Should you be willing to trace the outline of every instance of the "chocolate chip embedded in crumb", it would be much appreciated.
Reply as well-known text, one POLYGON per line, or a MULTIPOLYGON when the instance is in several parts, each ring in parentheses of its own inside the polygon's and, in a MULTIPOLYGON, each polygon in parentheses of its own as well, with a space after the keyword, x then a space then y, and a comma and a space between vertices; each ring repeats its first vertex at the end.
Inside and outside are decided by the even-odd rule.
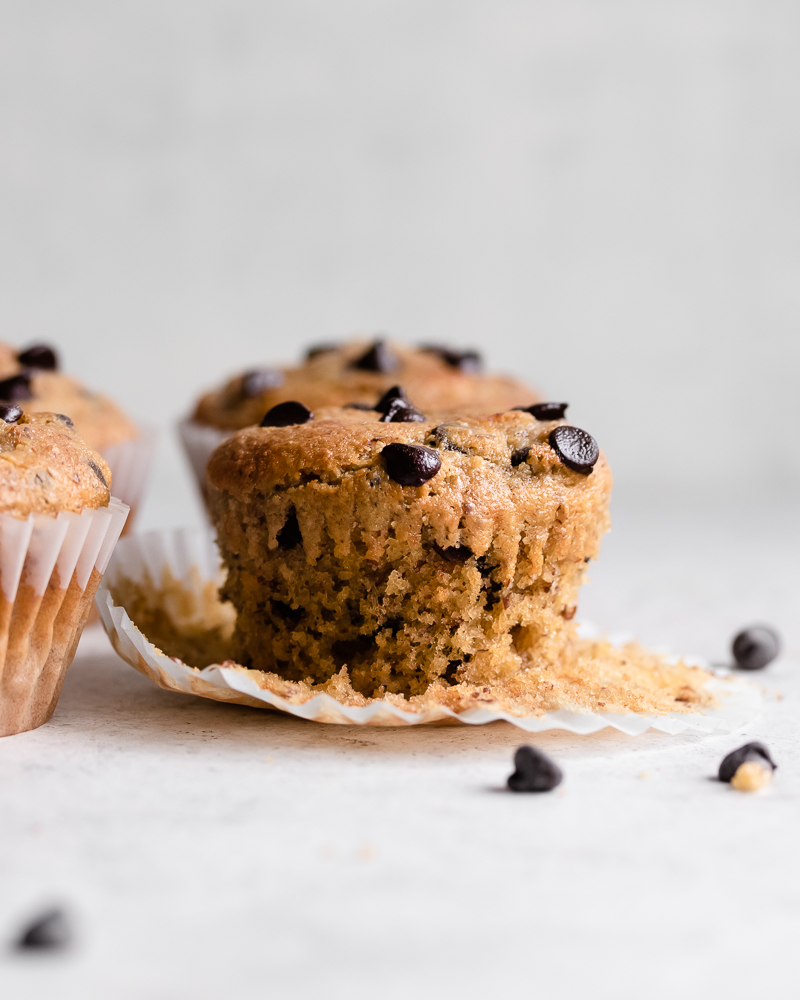
POLYGON ((548 440, 560 461, 570 469, 583 475, 590 475, 599 457, 599 449, 595 440, 591 435, 579 428, 569 425, 562 425, 555 428, 550 434, 548 440))
POLYGON ((31 387, 31 377, 26 373, 21 373, 0 381, 0 400, 12 402, 18 402, 27 400, 33 398, 33 393, 31 387))
POLYGON ((385 446, 381 453, 383 457, 387 473, 391 479, 403 486, 420 486, 434 477, 441 470, 441 458, 435 450, 424 446, 399 443, 392 443, 385 446))
POLYGON ((5 423, 10 424, 15 423, 19 420, 23 413, 22 408, 15 404, 0 403, 0 417, 5 423))
POLYGON ((295 509, 291 508, 283 526, 277 534, 277 540, 280 547, 286 549, 292 549, 302 543, 302 535, 296 513, 295 509))
POLYGON ((531 450, 528 446, 514 451, 511 456, 511 463, 512 467, 516 467, 526 462, 531 450))
POLYGON ((57 370, 58 366, 58 358, 56 353, 52 348, 47 345, 41 344, 34 344, 18 353, 17 358, 18 362, 25 367, 43 370, 57 370))
POLYGON ((310 360, 320 355, 331 352, 337 349, 338 345, 330 343, 312 346, 306 350, 306 360, 310 360))
POLYGON ((433 546, 434 550, 448 562, 453 563, 465 563, 473 554, 472 550, 467 546, 459 545, 443 547, 434 542, 433 546))
POLYGON ((508 779, 508 789, 517 792, 539 792, 550 791, 559 785, 563 779, 562 771, 550 758, 541 751, 532 746, 525 745, 519 748, 515 754, 514 761, 515 771, 508 779))
POLYGON ((423 422, 427 418, 408 401, 400 398, 397 398, 392 400, 381 418, 381 422, 423 422))
POLYGON ((70 417, 63 414, 56 413, 52 415, 63 424, 70 429, 75 430, 74 423, 70 417))
POLYGON ((35 920, 26 928, 19 937, 16 943, 17 950, 61 950, 70 945, 72 940, 72 931, 65 913, 60 909, 52 909, 35 920))
POLYGON ((287 401, 276 405, 269 410, 260 423, 260 427, 282 427, 305 424, 313 419, 313 412, 302 403, 295 401, 287 401))
POLYGON ((371 411, 375 408, 366 403, 358 402, 353 402, 344 404, 343 408, 364 411, 371 411))
POLYGON ((726 756, 720 765, 718 776, 720 781, 731 783, 734 788, 741 791, 757 791, 769 783, 777 766, 772 759, 768 750, 761 742, 752 742, 744 745, 726 756))
POLYGON ((247 399, 256 397, 271 389, 281 386, 284 381, 284 375, 280 370, 269 368, 248 371, 241 378, 241 392, 242 398, 247 399))
POLYGON ((521 406, 512 408, 517 411, 529 412, 536 419, 541 421, 562 420, 569 405, 568 403, 543 402, 534 404, 526 407, 521 406))
POLYGON ((109 489, 109 486, 101 469, 93 460, 89 460, 88 464, 89 466, 106 489, 109 489))
POLYGON ((737 634, 733 641, 732 652, 737 668, 745 670, 758 670, 762 669, 775 659, 780 651, 780 639, 776 631, 767 625, 754 625, 737 634))
POLYGON ((352 363, 352 367, 368 371, 387 373, 395 370, 398 366, 398 360, 384 342, 379 340, 374 343, 364 354, 352 363))

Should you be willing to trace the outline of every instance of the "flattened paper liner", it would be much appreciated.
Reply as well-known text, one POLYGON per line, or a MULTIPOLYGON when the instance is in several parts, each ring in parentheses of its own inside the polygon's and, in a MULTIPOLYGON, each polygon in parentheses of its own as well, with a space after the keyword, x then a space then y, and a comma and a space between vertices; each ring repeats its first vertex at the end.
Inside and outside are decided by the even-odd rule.
POLYGON ((128 515, 129 507, 113 497, 107 507, 85 510, 80 514, 62 511, 56 517, 38 513, 23 520, 8 514, 0 514, 0 737, 37 728, 49 719, 56 705, 66 670, 72 659, 98 585, 128 515))
POLYGON ((708 685, 718 704, 702 713, 680 713, 652 714, 552 711, 540 716, 518 717, 486 704, 457 713, 441 705, 425 712, 405 711, 392 704, 378 701, 363 707, 343 705, 326 693, 320 693, 301 704, 295 704, 275 692, 260 687, 255 678, 261 674, 230 663, 197 669, 159 651, 132 622, 124 607, 116 606, 111 591, 116 580, 160 580, 165 567, 190 590, 198 580, 215 580, 220 568, 216 547, 207 534, 196 530, 183 529, 175 531, 155 532, 122 540, 96 599, 101 618, 116 652, 127 662, 164 689, 257 708, 272 708, 301 718, 325 723, 382 726, 417 725, 445 721, 474 725, 503 720, 531 733, 559 729, 586 736, 609 726, 628 735, 638 735, 651 728, 670 734, 692 731, 707 733, 729 733, 751 722, 760 712, 760 696, 757 687, 739 678, 714 678, 708 685))

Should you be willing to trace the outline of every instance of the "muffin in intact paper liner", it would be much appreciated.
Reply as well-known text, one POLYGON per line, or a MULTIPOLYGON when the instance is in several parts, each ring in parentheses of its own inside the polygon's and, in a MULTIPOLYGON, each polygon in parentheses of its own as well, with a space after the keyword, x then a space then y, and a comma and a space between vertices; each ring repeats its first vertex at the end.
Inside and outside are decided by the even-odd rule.
MULTIPOLYGON (((538 714, 526 714, 503 687, 479 698, 465 697, 461 703, 393 697, 364 698, 336 679, 323 686, 287 681, 272 673, 245 668, 226 657, 236 616, 231 607, 219 601, 220 565, 217 549, 209 534, 195 529, 180 529, 127 537, 118 544, 96 598, 105 629, 119 655, 160 687, 223 702, 274 709, 315 722, 377 726, 396 726, 448 722, 477 725, 504 720, 530 733, 558 729, 586 735, 608 727, 628 735, 638 735, 651 728, 670 734, 686 732, 715 733, 732 732, 756 718, 761 701, 757 688, 745 681, 708 675, 706 687, 713 699, 699 710, 648 712, 617 712, 581 709, 568 705, 538 714)), ((624 657, 667 674, 693 669, 677 658, 649 652, 631 643, 618 648, 601 639, 583 638, 581 648, 587 657, 596 656, 598 669, 610 669, 624 657)))

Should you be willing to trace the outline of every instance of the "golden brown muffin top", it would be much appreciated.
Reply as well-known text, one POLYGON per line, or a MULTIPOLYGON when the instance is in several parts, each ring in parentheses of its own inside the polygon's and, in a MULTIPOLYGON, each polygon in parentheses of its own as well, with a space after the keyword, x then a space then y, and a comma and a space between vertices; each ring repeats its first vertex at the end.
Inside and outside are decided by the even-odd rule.
POLYGON ((234 434, 215 450, 207 467, 210 486, 245 502, 252 496, 285 491, 312 481, 331 488, 348 476, 366 474, 370 486, 379 488, 371 502, 378 505, 382 491, 391 508, 419 509, 442 545, 469 544, 475 553, 484 552, 495 532, 546 510, 553 514, 562 504, 566 513, 579 511, 589 520, 605 507, 611 486, 611 473, 604 455, 589 434, 558 419, 539 420, 528 411, 510 411, 486 417, 426 415, 422 420, 383 421, 393 413, 324 407, 304 422, 302 410, 290 411, 291 403, 278 407, 264 419, 283 420, 294 415, 298 421, 287 426, 251 427, 234 434))
POLYGON ((78 432, 90 447, 102 451, 112 445, 139 437, 137 428, 112 400, 101 394, 90 391, 81 382, 58 371, 58 358, 56 352, 47 345, 36 345, 20 350, 0 343, 0 401, 24 405, 27 410, 64 414, 72 420, 78 432))
POLYGON ((221 388, 205 394, 200 400, 193 415, 194 421, 226 430, 235 430, 259 423, 268 409, 281 402, 298 399, 311 408, 342 406, 351 403, 371 405, 391 386, 400 383, 419 407, 425 410, 489 413, 536 402, 539 397, 536 392, 519 381, 503 376, 481 374, 481 360, 475 351, 457 351, 442 347, 414 348, 395 343, 357 341, 345 344, 311 348, 304 364, 294 367, 260 369, 243 373, 230 380, 221 388))
POLYGON ((24 518, 33 513, 57 514, 62 511, 79 512, 108 505, 110 497, 111 473, 103 458, 80 438, 67 418, 55 413, 22 413, 19 406, 12 404, 0 404, 0 512, 24 518))

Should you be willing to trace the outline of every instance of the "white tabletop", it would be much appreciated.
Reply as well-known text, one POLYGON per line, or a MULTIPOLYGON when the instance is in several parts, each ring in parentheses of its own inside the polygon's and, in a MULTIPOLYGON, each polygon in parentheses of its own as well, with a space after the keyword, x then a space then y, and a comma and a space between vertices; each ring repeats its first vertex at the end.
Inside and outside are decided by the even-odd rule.
POLYGON ((129 998, 428 996, 796 997, 800 981, 795 949, 800 938, 800 755, 798 741, 797 509, 789 501, 708 503, 642 496, 618 502, 614 526, 581 607, 582 615, 612 630, 631 629, 648 642, 720 659, 734 630, 759 618, 776 623, 786 638, 787 654, 755 679, 767 689, 762 717, 741 734, 714 737, 616 734, 526 736, 511 726, 368 729, 326 726, 161 691, 118 659, 97 629, 85 635, 53 719, 39 730, 0 741, 0 930, 6 945, 30 916, 57 902, 76 922, 76 946, 59 956, 17 955, 7 948, 0 958, 0 995, 129 998), (772 789, 750 797, 712 780, 724 753, 753 737, 766 741, 780 764, 772 789), (515 747, 533 741, 562 763, 565 784, 551 795, 515 795, 503 790, 515 747))

